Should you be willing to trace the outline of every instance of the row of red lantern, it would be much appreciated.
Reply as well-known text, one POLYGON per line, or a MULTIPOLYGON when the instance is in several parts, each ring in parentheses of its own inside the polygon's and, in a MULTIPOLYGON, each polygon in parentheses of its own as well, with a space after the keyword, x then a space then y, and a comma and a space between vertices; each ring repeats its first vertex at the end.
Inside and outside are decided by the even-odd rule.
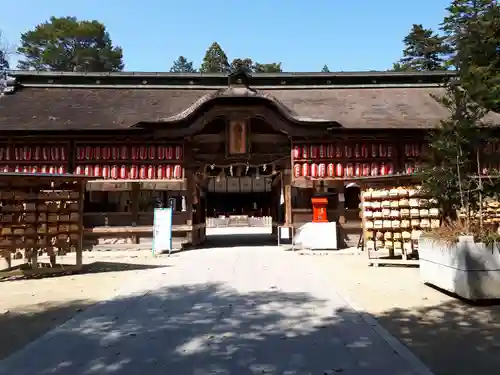
POLYGON ((96 177, 115 179, 182 179, 184 174, 182 166, 178 165, 161 165, 157 166, 149 165, 140 165, 142 166, 133 165, 129 166, 125 165, 120 166, 116 165, 111 166, 105 165, 78 165, 75 171, 75 174, 96 177))
POLYGON ((66 166, 62 165, 58 166, 53 166, 41 165, 43 166, 35 165, 31 166, 27 165, 19 166, 21 165, 5 165, 0 168, 0 170, 3 172, 30 173, 57 174, 63 174, 67 173, 66 166))
POLYGON ((124 145, 122 146, 95 146, 77 147, 77 160, 160 160, 181 160, 183 156, 183 150, 182 146, 133 146, 131 147, 124 145))
POLYGON ((66 148, 61 146, 45 147, 38 146, 34 147, 30 146, 9 146, 5 147, 0 147, 0 160, 11 161, 67 161, 67 152, 66 148))
POLYGON ((332 144, 321 144, 319 145, 297 145, 293 146, 292 153, 294 159, 297 160, 304 159, 309 160, 309 159, 342 158, 340 157, 353 158, 387 157, 389 158, 394 156, 394 150, 392 145, 384 144, 356 144, 352 145, 332 144))
POLYGON ((333 163, 325 164, 326 163, 315 164, 303 163, 294 165, 294 177, 298 178, 299 177, 349 177, 372 176, 381 176, 394 174, 394 168, 392 163, 347 163, 345 166, 341 163, 333 163))
POLYGON ((413 144, 405 144, 404 147, 404 155, 408 157, 419 157, 422 155, 423 151, 423 145, 421 144, 411 143, 413 144))

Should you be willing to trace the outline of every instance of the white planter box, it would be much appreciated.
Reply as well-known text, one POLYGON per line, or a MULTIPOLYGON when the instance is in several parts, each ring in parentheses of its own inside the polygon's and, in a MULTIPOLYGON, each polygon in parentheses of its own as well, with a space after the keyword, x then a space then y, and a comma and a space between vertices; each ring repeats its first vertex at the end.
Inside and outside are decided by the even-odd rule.
POLYGON ((461 297, 471 300, 500 299, 500 249, 495 246, 487 247, 482 243, 475 243, 472 237, 468 236, 461 237, 458 243, 451 245, 423 236, 419 239, 419 257, 421 281, 456 294, 461 297))

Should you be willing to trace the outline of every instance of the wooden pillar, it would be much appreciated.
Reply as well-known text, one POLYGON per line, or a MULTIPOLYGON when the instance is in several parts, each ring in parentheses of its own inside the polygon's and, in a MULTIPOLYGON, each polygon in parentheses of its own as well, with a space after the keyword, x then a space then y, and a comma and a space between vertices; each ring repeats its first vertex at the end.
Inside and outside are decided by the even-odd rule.
MULTIPOLYGON (((131 213, 131 222, 132 226, 137 226, 139 222, 139 204, 140 186, 140 182, 131 182, 131 205, 130 209, 131 213)), ((132 239, 134 244, 140 244, 140 236, 134 235, 132 239)))
POLYGON ((291 170, 285 170, 285 174, 282 177, 284 195, 285 211, 285 226, 293 226, 292 200, 292 191, 291 170))
POLYGON ((345 212, 345 195, 344 197, 345 189, 344 184, 341 180, 336 184, 337 198, 338 196, 337 209, 337 215, 339 224, 344 224, 346 223, 345 212))
POLYGON ((187 233, 186 239, 189 244, 195 245, 197 240, 195 231, 193 228, 194 221, 193 218, 193 205, 195 201, 196 197, 196 183, 194 173, 192 170, 186 168, 185 172, 187 185, 186 194, 186 213, 187 219, 185 224, 192 227, 187 233))

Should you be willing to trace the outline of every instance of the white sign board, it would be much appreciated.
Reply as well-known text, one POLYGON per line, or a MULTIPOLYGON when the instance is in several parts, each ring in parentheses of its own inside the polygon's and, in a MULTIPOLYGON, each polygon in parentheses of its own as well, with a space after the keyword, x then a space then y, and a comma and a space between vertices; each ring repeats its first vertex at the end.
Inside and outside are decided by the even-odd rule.
POLYGON ((309 222, 299 228, 296 233, 293 240, 294 244, 306 249, 317 250, 338 250, 337 237, 337 226, 336 222, 309 222))
POLYGON ((171 254, 172 248, 172 208, 155 208, 154 213, 153 236, 153 255, 154 255, 160 252, 167 251, 171 254))

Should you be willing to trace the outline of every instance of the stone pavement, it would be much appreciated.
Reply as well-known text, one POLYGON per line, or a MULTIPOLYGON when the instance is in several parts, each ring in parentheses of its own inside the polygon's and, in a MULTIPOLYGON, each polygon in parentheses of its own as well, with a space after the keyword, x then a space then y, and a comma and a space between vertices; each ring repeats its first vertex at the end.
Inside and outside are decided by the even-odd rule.
POLYGON ((332 284, 324 278, 311 258, 301 256, 272 247, 257 247, 221 248, 187 251, 172 257, 172 266, 153 269, 141 278, 131 279, 114 299, 88 309, 66 323, 0 363, 0 375, 36 375, 55 374, 62 375, 95 374, 173 374, 178 375, 275 374, 302 375, 311 374, 430 375, 429 371, 402 349, 377 325, 356 312, 333 288, 332 284))

